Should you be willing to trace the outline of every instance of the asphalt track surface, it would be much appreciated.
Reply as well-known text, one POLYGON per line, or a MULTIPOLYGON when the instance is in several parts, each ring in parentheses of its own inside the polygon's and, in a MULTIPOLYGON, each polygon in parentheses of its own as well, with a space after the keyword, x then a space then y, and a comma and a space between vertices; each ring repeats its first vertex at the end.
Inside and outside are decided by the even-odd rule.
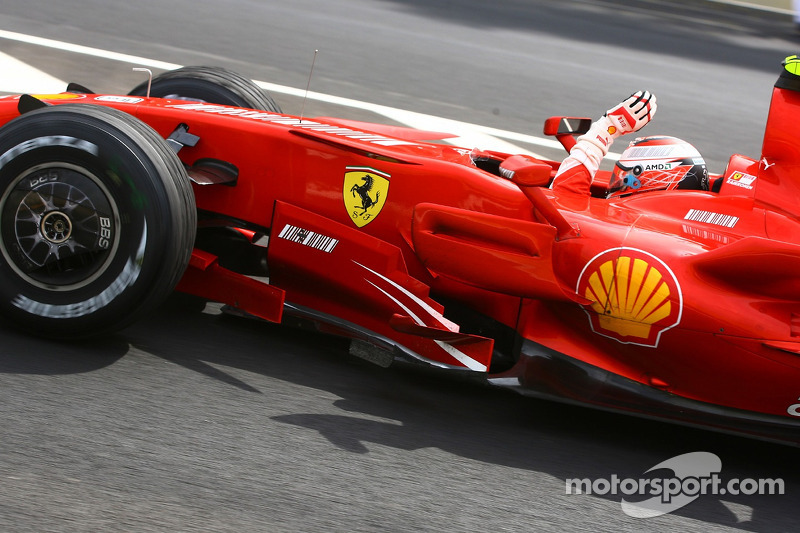
MULTIPOLYGON (((0 325, 0 531, 796 531, 799 483, 797 449, 525 398, 465 380, 405 367, 382 369, 348 357, 342 341, 226 316, 192 298, 176 294, 153 316, 109 338, 82 344, 61 344, 26 336, 0 325), (650 519, 634 519, 621 512, 620 495, 565 495, 566 478, 636 478, 661 461, 692 451, 708 451, 722 458, 722 479, 782 478, 785 495, 705 495, 673 513, 650 519)), ((648 87, 659 95, 658 131, 691 139, 718 172, 731 152, 757 157, 768 100, 780 60, 800 46, 788 17, 695 2, 387 1, 312 2, 192 1, 114 3, 84 0, 73 2, 18 2, 0 5, 0 29, 181 64, 218 64, 264 80, 304 89, 314 48, 320 50, 311 87, 316 91, 512 131, 536 134, 543 119, 558 112, 595 116, 637 88, 648 87)), ((0 50, 56 77, 80 82, 99 91, 124 91, 142 81, 131 65, 0 39, 0 50)), ((335 114, 369 120, 371 113, 309 100, 306 115, 335 114)), ((286 111, 298 113, 303 104, 295 96, 275 95, 286 111)))

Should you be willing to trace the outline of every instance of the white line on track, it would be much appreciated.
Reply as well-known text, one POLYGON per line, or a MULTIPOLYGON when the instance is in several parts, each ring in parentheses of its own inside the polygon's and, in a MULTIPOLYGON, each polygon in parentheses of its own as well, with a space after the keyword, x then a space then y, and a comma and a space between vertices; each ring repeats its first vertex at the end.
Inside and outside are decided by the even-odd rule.
POLYGON ((709 1, 717 3, 725 4, 762 11, 788 15, 794 15, 794 9, 783 8, 775 6, 760 4, 752 2, 733 0, 707 0, 709 1))
MULTIPOLYGON (((561 148, 560 144, 555 140, 468 123, 341 97, 314 92, 306 94, 305 90, 261 81, 255 81, 260 87, 272 92, 311 99, 338 105, 361 109, 375 113, 410 127, 425 130, 458 133, 459 137, 447 140, 455 145, 466 147, 474 147, 508 153, 532 153, 512 143, 511 141, 547 148, 561 148)), ((171 70, 182 67, 181 65, 39 37, 4 30, 0 30, 0 38, 95 57, 163 70, 171 70)), ((16 65, 19 76, 14 84, 15 89, 9 89, 5 81, 0 86, 0 91, 18 93, 34 90, 38 92, 59 92, 51 89, 55 79, 31 67, 24 69, 19 66, 19 62, 3 54, 0 61, 5 69, 7 59, 9 65, 16 65), (45 85, 48 91, 40 90, 45 85), (20 91, 18 87, 27 87, 20 91)), ((5 71, 4 80, 15 78, 5 71)), ((618 154, 609 154, 609 159, 616 159, 618 154)), ((63 88, 66 83, 62 82, 58 85, 63 88)))
POLYGON ((0 65, 2 65, 3 78, 0 82, 0 91, 11 93, 22 93, 31 89, 31 87, 37 87, 37 91, 41 93, 58 93, 64 90, 66 83, 58 79, 28 65, 0 51, 0 65))

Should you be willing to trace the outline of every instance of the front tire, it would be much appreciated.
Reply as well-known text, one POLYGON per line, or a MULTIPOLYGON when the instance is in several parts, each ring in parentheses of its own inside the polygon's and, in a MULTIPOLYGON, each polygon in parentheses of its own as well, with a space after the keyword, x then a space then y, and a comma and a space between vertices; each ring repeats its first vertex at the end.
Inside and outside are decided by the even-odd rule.
MULTIPOLYGON (((269 95, 251 80, 232 71, 219 67, 190 66, 168 71, 153 77, 150 89, 150 96, 155 97, 188 100, 240 107, 269 112, 281 113, 281 109, 269 95)), ((138 96, 146 96, 149 83, 143 82, 128 94, 138 96)))
POLYGON ((164 140, 148 126, 128 114, 106 107, 67 104, 35 110, 15 119, 0 129, 0 314, 25 329, 47 337, 82 338, 121 328, 159 305, 176 286, 190 259, 196 227, 194 198, 185 169, 164 140))

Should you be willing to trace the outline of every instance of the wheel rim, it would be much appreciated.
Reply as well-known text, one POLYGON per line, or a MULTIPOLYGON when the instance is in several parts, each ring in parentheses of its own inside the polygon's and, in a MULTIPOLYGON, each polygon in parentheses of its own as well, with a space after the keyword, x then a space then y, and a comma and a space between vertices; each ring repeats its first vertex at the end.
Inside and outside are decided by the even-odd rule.
POLYGON ((85 168, 62 163, 35 166, 17 177, 7 189, 0 200, 0 251, 13 270, 28 283, 45 289, 60 291, 73 290, 87 285, 103 274, 113 259, 118 244, 119 213, 115 201, 101 181, 85 168))

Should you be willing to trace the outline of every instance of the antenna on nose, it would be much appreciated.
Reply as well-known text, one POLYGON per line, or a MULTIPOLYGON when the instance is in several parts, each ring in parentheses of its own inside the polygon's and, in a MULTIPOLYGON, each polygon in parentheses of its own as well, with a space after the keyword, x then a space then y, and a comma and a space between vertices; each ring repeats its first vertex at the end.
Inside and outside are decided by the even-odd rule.
POLYGON ((308 94, 316 58, 318 53, 318 49, 315 49, 311 67, 304 96, 301 109, 300 118, 300 122, 302 122, 304 115, 304 109, 308 94))

